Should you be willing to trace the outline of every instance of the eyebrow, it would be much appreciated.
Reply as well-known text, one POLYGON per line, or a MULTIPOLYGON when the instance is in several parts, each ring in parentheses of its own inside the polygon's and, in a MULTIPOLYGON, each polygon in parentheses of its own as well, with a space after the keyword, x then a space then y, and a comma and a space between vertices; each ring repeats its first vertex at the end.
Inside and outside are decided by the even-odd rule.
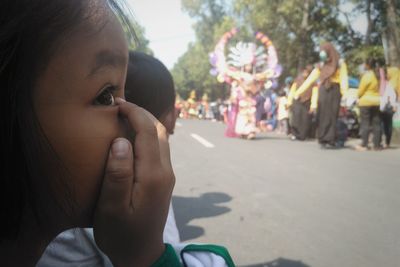
POLYGON ((102 51, 101 51, 95 55, 95 59, 90 69, 90 73, 89 73, 88 77, 95 75, 98 71, 104 68, 111 67, 115 68, 120 67, 124 67, 127 63, 128 59, 121 53, 109 50, 104 50, 102 51))

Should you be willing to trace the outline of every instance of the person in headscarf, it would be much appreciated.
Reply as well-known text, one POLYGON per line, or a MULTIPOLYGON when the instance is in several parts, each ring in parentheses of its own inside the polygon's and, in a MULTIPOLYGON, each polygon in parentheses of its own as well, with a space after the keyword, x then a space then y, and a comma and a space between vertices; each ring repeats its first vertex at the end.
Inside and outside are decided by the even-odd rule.
POLYGON ((348 90, 348 82, 347 67, 344 61, 340 60, 340 55, 331 43, 325 43, 320 46, 319 58, 320 56, 321 65, 313 70, 307 79, 298 90, 299 93, 295 96, 295 99, 300 97, 300 93, 318 80, 318 92, 317 117, 318 131, 317 136, 321 148, 337 148, 337 122, 339 114, 341 99, 342 95, 346 94, 348 90))
POLYGON ((289 97, 290 99, 289 101, 291 108, 292 113, 291 128, 293 136, 292 135, 292 140, 303 140, 307 139, 310 135, 311 124, 312 120, 312 113, 316 108, 317 105, 315 96, 318 92, 318 88, 315 83, 311 84, 300 91, 298 90, 303 84, 313 69, 313 65, 308 65, 299 75, 295 80, 291 88, 289 97))

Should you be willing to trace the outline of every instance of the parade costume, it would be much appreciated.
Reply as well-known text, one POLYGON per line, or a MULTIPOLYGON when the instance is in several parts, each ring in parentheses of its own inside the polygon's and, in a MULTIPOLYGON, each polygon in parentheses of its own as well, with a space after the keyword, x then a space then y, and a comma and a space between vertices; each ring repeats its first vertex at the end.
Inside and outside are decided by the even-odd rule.
POLYGON ((256 103, 255 99, 250 95, 246 94, 242 89, 238 96, 238 110, 235 127, 235 133, 243 137, 253 137, 257 130, 256 125, 256 106, 255 108, 256 103))
POLYGON ((193 90, 192 90, 188 99, 186 103, 187 103, 187 111, 189 118, 198 118, 199 113, 198 112, 198 108, 196 100, 196 92, 193 90))
POLYGON ((261 42, 264 46, 258 46, 254 43, 250 43, 238 42, 235 46, 230 47, 228 57, 225 56, 225 49, 226 45, 231 38, 239 32, 235 28, 224 34, 217 44, 213 53, 210 53, 210 62, 213 67, 210 71, 210 74, 217 76, 217 80, 222 83, 231 84, 231 93, 227 127, 225 135, 229 137, 241 136, 250 139, 254 138, 255 134, 258 130, 256 126, 256 97, 260 90, 264 86, 270 88, 277 85, 277 80, 282 70, 278 62, 277 53, 272 43, 267 36, 259 32, 254 37, 261 42))
POLYGON ((228 108, 227 111, 226 118, 226 123, 227 127, 225 131, 225 136, 230 137, 236 137, 238 136, 236 132, 235 133, 235 128, 237 117, 239 107, 238 100, 238 96, 240 89, 241 88, 236 85, 236 83, 234 83, 231 89, 230 103, 228 108))

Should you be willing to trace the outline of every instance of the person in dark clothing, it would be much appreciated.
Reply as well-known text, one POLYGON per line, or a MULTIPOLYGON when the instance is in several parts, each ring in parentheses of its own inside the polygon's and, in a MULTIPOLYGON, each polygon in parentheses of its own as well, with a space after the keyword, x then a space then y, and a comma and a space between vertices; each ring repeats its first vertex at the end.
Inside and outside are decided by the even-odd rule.
POLYGON ((393 110, 394 111, 390 113, 388 112, 382 112, 381 115, 382 127, 385 138, 384 148, 388 148, 390 147, 393 129, 393 115, 395 112, 394 108, 393 110))
POLYGON ((312 116, 311 111, 311 102, 313 91, 315 84, 311 84, 310 86, 306 87, 302 91, 298 90, 304 82, 311 72, 313 67, 309 64, 296 79, 295 82, 296 85, 292 87, 292 92, 294 100, 292 106, 292 125, 291 125, 293 137, 297 140, 304 140, 308 138, 310 134, 312 116))
POLYGON ((379 150, 381 147, 380 143, 381 141, 381 129, 380 106, 380 100, 378 76, 375 70, 376 64, 375 60, 370 58, 365 62, 366 71, 362 76, 358 90, 358 106, 360 107, 361 119, 361 136, 362 142, 360 146, 355 146, 356 150, 361 151, 369 150, 368 149, 369 136, 372 129, 373 135, 373 145, 375 150, 379 150))
POLYGON ((255 104, 256 110, 256 114, 255 112, 256 120, 256 125, 259 126, 260 121, 265 120, 266 116, 266 112, 264 106, 265 100, 266 102, 266 97, 265 97, 263 92, 259 92, 255 97, 256 105, 255 104))
POLYGON ((318 98, 317 121, 318 126, 317 135, 321 148, 336 148, 337 140, 337 122, 339 114, 341 98, 342 96, 348 88, 347 73, 347 68, 344 62, 339 63, 340 55, 330 42, 321 45, 320 59, 323 63, 320 69, 318 98))
POLYGON ((382 131, 385 138, 385 143, 383 144, 383 148, 389 148, 391 143, 392 134, 393 128, 393 117, 397 110, 396 105, 396 98, 397 98, 395 89, 392 83, 389 82, 387 78, 388 77, 388 73, 387 69, 383 60, 378 61, 379 73, 379 80, 380 102, 380 106, 382 127, 382 131))

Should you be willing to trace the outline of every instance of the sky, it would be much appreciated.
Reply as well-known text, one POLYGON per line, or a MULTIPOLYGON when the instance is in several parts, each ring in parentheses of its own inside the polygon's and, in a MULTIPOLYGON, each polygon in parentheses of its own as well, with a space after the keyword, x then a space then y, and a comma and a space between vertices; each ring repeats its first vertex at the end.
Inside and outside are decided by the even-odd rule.
MULTIPOLYGON (((127 0, 135 18, 145 29, 145 36, 150 42, 150 47, 153 51, 155 56, 165 64, 167 68, 172 69, 173 65, 177 62, 178 58, 186 52, 188 44, 195 40, 195 34, 192 28, 193 20, 185 13, 181 9, 181 0, 127 0)), ((366 32, 366 19, 365 15, 361 15, 352 20, 352 25, 355 30, 364 33, 366 32)), ((341 5, 341 10, 349 12, 352 8, 352 3, 341 5)))
POLYGON ((188 44, 196 39, 192 26, 193 22, 187 14, 181 11, 181 0, 129 0, 128 2, 135 18, 145 29, 145 36, 150 42, 150 47, 153 51, 155 56, 165 64, 167 68, 172 69, 173 65, 177 62, 178 58, 186 52, 188 44))

